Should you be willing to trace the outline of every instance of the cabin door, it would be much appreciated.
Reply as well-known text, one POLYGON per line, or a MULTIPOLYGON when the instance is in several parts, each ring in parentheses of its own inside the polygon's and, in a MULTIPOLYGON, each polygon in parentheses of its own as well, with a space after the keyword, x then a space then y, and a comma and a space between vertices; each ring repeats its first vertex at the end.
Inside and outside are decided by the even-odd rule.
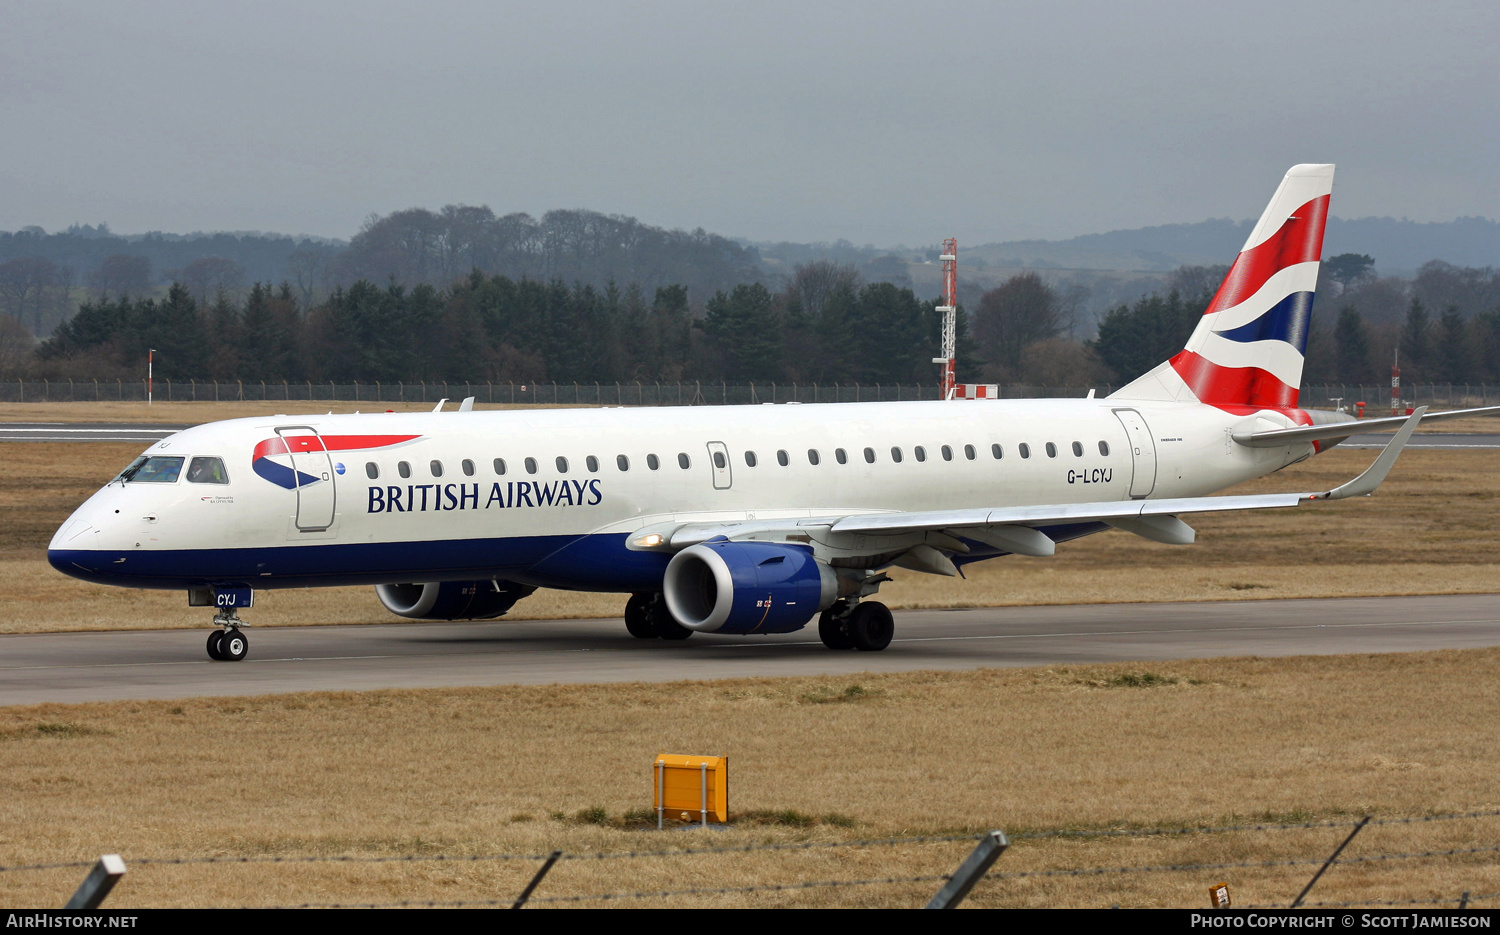
POLYGON ((1113 410, 1124 427, 1131 447, 1133 470, 1130 492, 1132 498, 1144 498, 1154 490, 1157 468, 1157 457, 1150 431, 1140 413, 1132 409, 1118 409, 1113 410))
POLYGON ((336 505, 335 473, 331 457, 318 433, 311 426, 284 426, 275 429, 285 443, 292 462, 294 484, 297 500, 295 524, 298 532, 319 532, 327 530, 333 523, 336 505))
POLYGON ((726 490, 730 488, 732 483, 732 473, 729 454, 726 444, 720 442, 707 442, 710 466, 713 473, 713 484, 715 489, 726 490))

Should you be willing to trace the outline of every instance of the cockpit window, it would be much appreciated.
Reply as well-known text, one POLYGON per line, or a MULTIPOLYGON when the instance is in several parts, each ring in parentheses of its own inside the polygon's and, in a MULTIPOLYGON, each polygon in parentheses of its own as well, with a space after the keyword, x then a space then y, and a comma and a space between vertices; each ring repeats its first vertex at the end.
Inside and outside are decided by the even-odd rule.
POLYGON ((229 484, 226 470, 221 459, 217 457, 194 457, 189 466, 187 478, 189 483, 212 484, 229 484))
POLYGON ((180 456, 165 457, 161 456, 146 457, 141 456, 116 478, 123 482, 152 483, 174 483, 178 480, 185 458, 180 456))

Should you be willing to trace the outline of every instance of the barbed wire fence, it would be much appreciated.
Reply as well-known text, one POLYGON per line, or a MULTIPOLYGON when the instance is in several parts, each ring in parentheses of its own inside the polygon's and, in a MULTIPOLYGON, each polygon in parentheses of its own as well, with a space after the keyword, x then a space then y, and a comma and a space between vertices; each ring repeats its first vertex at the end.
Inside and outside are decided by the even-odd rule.
MULTIPOLYGON (((725 381, 530 384, 462 381, 341 383, 302 381, 188 381, 157 379, 150 388, 146 380, 0 380, 0 402, 145 402, 149 393, 157 401, 224 402, 234 401, 434 404, 443 399, 458 400, 473 396, 480 405, 668 406, 937 400, 939 389, 934 384, 786 383, 733 383, 725 381)), ((1420 384, 1404 387, 1402 396, 1409 405, 1467 408, 1500 404, 1500 385, 1420 384)), ((1343 408, 1350 411, 1361 401, 1372 415, 1390 407, 1390 387, 1375 385, 1310 385, 1302 388, 1299 404, 1306 408, 1343 408)), ((996 398, 1082 398, 1092 391, 1102 398, 1116 389, 1112 386, 1080 387, 1001 385, 996 398)))
MULTIPOLYGON (((1236 905, 1236 909, 1442 907, 1493 909, 1500 900, 1500 890, 1470 889, 1448 895, 1319 902, 1304 900, 1309 890, 1333 866, 1380 866, 1422 861, 1446 861, 1500 854, 1500 843, 1406 851, 1394 850, 1344 856, 1342 852, 1364 828, 1485 820, 1500 817, 1500 809, 1421 816, 1206 826, 1063 830, 1035 832, 909 836, 841 841, 811 841, 571 853, 560 851, 544 853, 341 855, 276 855, 145 857, 128 861, 131 868, 206 866, 349 864, 475 864, 505 862, 540 864, 522 891, 513 897, 300 903, 242 908, 424 908, 607 904, 624 902, 923 884, 940 887, 927 908, 953 908, 983 878, 993 887, 1003 887, 1008 881, 1286 868, 1319 868, 1296 898, 1283 903, 1236 905), (976 846, 957 870, 922 874, 767 882, 740 886, 626 889, 578 894, 536 895, 553 867, 569 862, 625 862, 644 859, 678 859, 763 852, 806 852, 974 842, 976 846), (1120 865, 993 871, 989 869, 1011 844, 1061 839, 1172 838, 1350 829, 1332 854, 1279 859, 1120 865)), ((69 908, 96 908, 125 871, 125 863, 115 854, 99 860, 0 866, 0 874, 91 868, 91 873, 69 903, 69 908)))

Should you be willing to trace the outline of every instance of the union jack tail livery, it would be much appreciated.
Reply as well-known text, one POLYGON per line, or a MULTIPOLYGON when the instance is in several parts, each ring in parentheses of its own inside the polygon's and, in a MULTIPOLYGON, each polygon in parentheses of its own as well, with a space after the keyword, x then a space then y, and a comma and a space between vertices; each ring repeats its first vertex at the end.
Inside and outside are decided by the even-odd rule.
POLYGON ((1182 351, 1111 395, 1115 398, 1190 401, 1194 399, 1231 412, 1250 412, 1263 409, 1290 410, 1297 406, 1309 324, 1334 173, 1334 164, 1295 165, 1286 175, 1182 351))

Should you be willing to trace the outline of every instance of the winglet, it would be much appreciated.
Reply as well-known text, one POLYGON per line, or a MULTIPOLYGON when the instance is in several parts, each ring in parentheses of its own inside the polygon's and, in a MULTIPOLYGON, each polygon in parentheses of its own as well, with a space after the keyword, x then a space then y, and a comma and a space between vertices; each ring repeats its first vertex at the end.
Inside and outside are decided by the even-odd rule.
POLYGON ((1327 492, 1308 496, 1309 500, 1321 499, 1332 500, 1371 495, 1384 480, 1426 412, 1427 406, 1416 408, 1384 449, 1373 464, 1357 477, 1327 492))

